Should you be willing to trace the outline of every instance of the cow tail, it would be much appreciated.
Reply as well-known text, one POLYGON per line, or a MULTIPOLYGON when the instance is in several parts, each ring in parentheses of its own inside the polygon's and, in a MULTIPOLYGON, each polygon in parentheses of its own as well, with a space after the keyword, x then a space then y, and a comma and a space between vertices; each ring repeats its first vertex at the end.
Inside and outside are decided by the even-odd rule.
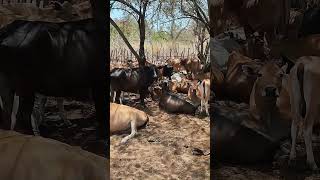
POLYGON ((301 97, 299 105, 301 106, 299 107, 301 116, 304 118, 306 114, 306 104, 304 96, 304 90, 303 86, 304 76, 304 64, 300 63, 297 68, 297 78, 299 83, 300 97, 301 97))

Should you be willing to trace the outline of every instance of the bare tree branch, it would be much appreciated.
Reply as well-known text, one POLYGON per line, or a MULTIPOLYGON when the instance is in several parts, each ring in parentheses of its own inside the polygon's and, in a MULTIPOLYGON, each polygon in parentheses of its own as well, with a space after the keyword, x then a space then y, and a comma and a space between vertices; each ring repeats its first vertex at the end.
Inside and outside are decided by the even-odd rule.
POLYGON ((140 58, 139 56, 132 46, 128 40, 125 36, 124 34, 119 27, 110 16, 110 22, 115 28, 119 34, 122 38, 123 40, 130 50, 134 55, 137 60, 141 59, 140 58))
POLYGON ((125 5, 129 8, 131 9, 140 16, 141 14, 141 12, 132 5, 129 3, 123 0, 112 0, 115 1, 119 2, 125 5))

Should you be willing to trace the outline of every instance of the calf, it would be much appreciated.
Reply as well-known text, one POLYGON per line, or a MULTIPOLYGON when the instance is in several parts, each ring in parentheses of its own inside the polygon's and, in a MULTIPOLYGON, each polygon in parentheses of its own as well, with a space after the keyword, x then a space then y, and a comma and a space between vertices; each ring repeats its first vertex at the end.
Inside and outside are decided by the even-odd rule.
POLYGON ((108 159, 102 157, 94 154, 58 141, 37 136, 24 135, 13 131, 0 130, 0 144, 1 154, 0 169, 1 167, 0 175, 0 179, 7 179, 18 180, 22 179, 27 180, 40 180, 44 179, 51 180, 57 179, 80 180, 105 180, 110 178, 110 169, 108 159))
POLYGON ((205 79, 198 85, 197 90, 197 95, 201 100, 200 110, 202 113, 202 108, 204 105, 206 112, 206 113, 209 117, 209 106, 210 90, 210 79, 205 79))
POLYGON ((110 103, 110 133, 114 133, 123 131, 128 130, 131 126, 131 134, 125 137, 121 140, 121 143, 125 143, 130 139, 135 136, 137 132, 137 128, 142 126, 148 123, 149 119, 148 115, 144 112, 134 108, 124 105, 122 105, 114 103, 110 103))
POLYGON ((302 123, 305 145, 306 145, 307 159, 307 163, 309 167, 313 170, 318 170, 318 166, 315 162, 312 147, 312 133, 313 127, 315 123, 319 123, 319 104, 320 106, 319 93, 320 87, 318 84, 320 77, 320 57, 312 56, 308 56, 306 57, 302 57, 298 59, 295 65, 291 70, 288 76, 289 91, 291 106, 291 110, 293 117, 291 129, 292 146, 291 147, 289 163, 296 158, 296 151, 295 147, 296 145, 297 129, 298 123, 302 123))
POLYGON ((277 64, 272 62, 268 62, 259 70, 258 75, 251 92, 250 99, 250 112, 253 117, 263 123, 264 123, 267 130, 270 130, 272 124, 272 120, 276 117, 277 109, 276 102, 277 104, 277 98, 279 97, 282 86, 282 79, 285 73, 287 68, 287 64, 281 68, 277 64))

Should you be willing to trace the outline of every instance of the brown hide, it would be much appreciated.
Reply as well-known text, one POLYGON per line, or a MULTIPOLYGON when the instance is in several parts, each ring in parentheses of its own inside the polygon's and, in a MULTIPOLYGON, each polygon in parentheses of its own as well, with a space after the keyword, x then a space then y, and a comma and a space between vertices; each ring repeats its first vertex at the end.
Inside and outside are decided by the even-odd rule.
MULTIPOLYGON (((287 67, 285 65, 282 70, 276 63, 269 62, 264 65, 258 72, 259 76, 256 80, 253 87, 250 98, 250 112, 253 117, 257 120, 266 125, 266 127, 270 127, 271 120, 279 120, 274 117, 279 117, 279 110, 277 106, 277 99, 279 99, 280 93, 282 90, 282 81, 285 71, 287 67)), ((283 104, 286 101, 282 101, 283 104)))
POLYGON ((8 131, 0 130, 0 154, 1 158, 0 165, 0 179, 5 180, 44 180, 42 179, 51 180, 63 179, 74 180, 104 180, 109 179, 110 173, 109 160, 78 148, 73 147, 55 140, 48 139, 37 136, 28 136, 12 131, 8 131))
POLYGON ((125 131, 129 129, 130 129, 131 125, 130 124, 131 121, 136 121, 136 126, 139 127, 145 125, 148 121, 149 120, 148 115, 144 112, 135 108, 134 108, 124 105, 114 103, 110 103, 110 133, 115 133, 125 131))
POLYGON ((230 99, 238 102, 242 102, 249 103, 251 91, 254 83, 256 79, 255 73, 259 70, 261 66, 261 62, 251 60, 251 59, 236 52, 232 52, 229 57, 227 64, 227 72, 225 80, 225 86, 226 96, 230 99), (248 72, 251 74, 245 73, 243 67, 247 67, 253 72, 248 72))

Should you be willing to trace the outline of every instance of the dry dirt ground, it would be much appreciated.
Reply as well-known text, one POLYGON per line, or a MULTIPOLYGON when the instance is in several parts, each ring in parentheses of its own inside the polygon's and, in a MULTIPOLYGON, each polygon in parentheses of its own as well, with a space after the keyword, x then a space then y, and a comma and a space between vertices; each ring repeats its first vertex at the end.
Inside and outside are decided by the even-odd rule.
MULTIPOLYGON (((119 144, 122 138, 128 134, 120 135, 115 135, 111 136, 110 156, 111 179, 153 179, 202 179, 200 180, 210 179, 210 126, 209 117, 199 118, 199 115, 194 116, 179 114, 181 115, 169 114, 159 109, 158 102, 149 100, 146 104, 149 109, 144 109, 147 113, 151 113, 150 118, 149 125, 145 128, 138 130, 138 135, 129 141, 124 145, 119 144)), ((138 103, 130 103, 126 104, 140 109, 138 103)))

